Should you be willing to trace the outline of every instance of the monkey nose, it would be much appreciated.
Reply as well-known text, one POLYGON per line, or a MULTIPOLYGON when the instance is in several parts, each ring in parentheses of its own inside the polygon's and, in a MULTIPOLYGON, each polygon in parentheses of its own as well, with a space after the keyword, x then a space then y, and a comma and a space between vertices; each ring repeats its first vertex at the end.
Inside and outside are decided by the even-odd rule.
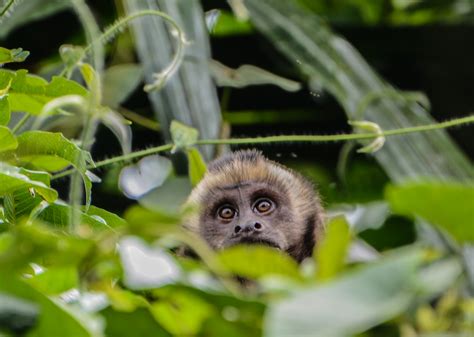
POLYGON ((260 222, 252 221, 245 224, 236 225, 234 228, 234 232, 235 234, 244 233, 249 233, 258 232, 262 231, 263 227, 263 226, 260 222))

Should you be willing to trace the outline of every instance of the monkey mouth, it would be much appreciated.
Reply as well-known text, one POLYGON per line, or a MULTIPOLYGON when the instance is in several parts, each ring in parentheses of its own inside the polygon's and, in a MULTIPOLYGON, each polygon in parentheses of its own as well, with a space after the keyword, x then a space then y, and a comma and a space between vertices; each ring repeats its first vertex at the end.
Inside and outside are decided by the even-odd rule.
POLYGON ((242 237, 242 238, 235 242, 235 244, 259 244, 271 247, 276 249, 281 250, 281 247, 275 242, 269 239, 265 238, 258 237, 246 236, 247 237, 242 237))

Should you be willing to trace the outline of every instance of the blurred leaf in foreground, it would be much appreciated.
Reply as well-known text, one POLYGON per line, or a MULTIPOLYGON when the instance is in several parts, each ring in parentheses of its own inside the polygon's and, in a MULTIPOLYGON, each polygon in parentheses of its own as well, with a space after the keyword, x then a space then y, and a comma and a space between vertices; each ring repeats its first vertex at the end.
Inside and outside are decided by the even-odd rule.
POLYGON ((394 212, 399 214, 411 216, 419 216, 436 226, 446 231, 451 235, 459 242, 474 242, 474 185, 470 184, 465 185, 457 183, 437 182, 425 182, 423 183, 408 183, 398 186, 388 186, 386 190, 386 198, 390 204, 394 212))

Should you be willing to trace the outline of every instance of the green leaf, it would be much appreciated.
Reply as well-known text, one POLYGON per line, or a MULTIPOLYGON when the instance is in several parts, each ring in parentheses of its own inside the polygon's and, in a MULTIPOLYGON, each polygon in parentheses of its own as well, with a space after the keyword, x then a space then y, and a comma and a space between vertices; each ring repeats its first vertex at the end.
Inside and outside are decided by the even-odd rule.
POLYGON ((108 227, 113 228, 126 227, 127 223, 124 219, 114 213, 108 211, 98 207, 91 205, 87 210, 86 214, 102 222, 103 220, 107 225, 108 227))
POLYGON ((422 254, 420 250, 410 250, 406 252, 399 252, 370 265, 366 266, 339 279, 321 286, 298 291, 286 299, 271 303, 265 318, 265 331, 264 336, 281 337, 294 336, 334 337, 355 335, 390 319, 403 312, 409 305, 418 291, 418 285, 415 277, 417 268, 422 264, 422 254))
POLYGON ((25 282, 29 284, 42 293, 46 295, 57 295, 62 293, 73 288, 77 288, 79 285, 79 276, 76 267, 53 267, 45 270, 38 274, 34 275, 30 278, 26 279, 25 282))
POLYGON ((450 234, 453 238, 462 243, 467 242, 474 242, 474 185, 470 184, 465 184, 441 182, 414 182, 405 184, 398 186, 388 186, 385 193, 386 197, 393 211, 398 214, 410 216, 419 216, 434 225, 450 234))
POLYGON ((22 62, 29 56, 30 52, 22 49, 23 48, 12 49, 8 49, 1 47, 0 48, 0 65, 2 64, 14 62, 22 62))
POLYGON ((14 159, 24 163, 49 171, 55 171, 65 168, 70 165, 74 166, 81 175, 84 183, 86 194, 86 204, 90 205, 92 181, 86 173, 88 164, 94 164, 89 152, 83 150, 66 138, 60 133, 54 133, 43 131, 27 131, 17 137, 18 143, 18 147, 14 152, 5 154, 6 158, 14 159))
POLYGON ((108 308, 100 312, 106 322, 105 335, 111 337, 128 337, 132 336, 149 337, 171 337, 172 335, 163 328, 153 317, 149 310, 145 308, 139 308, 132 312, 123 312, 110 308, 108 308))
POLYGON ((103 81, 103 104, 115 109, 128 98, 131 93, 136 89, 143 79, 143 71, 141 66, 136 64, 119 64, 121 65, 116 65, 109 68, 105 71, 103 81))
POLYGON ((195 144, 198 138, 199 134, 198 130, 194 128, 181 123, 175 120, 171 121, 170 130, 171 135, 174 145, 174 151, 181 149, 184 149, 191 146, 195 144))
POLYGON ((0 127, 0 152, 17 149, 18 143, 15 137, 7 127, 1 126, 0 127))
POLYGON ((103 108, 105 109, 101 109, 100 114, 101 119, 105 126, 115 135, 121 146, 123 154, 128 154, 131 152, 132 142, 132 131, 130 126, 131 122, 126 119, 120 114, 108 108, 103 108))
POLYGON ((253 279, 258 279, 274 275, 279 275, 294 279, 301 279, 299 272, 297 263, 290 257, 286 254, 275 249, 269 247, 257 245, 241 245, 231 247, 220 252, 218 256, 219 260, 226 268, 230 272, 236 275, 253 279))
POLYGON ((38 321, 28 334, 28 336, 35 336, 39 337, 46 336, 63 336, 86 337, 92 337, 97 335, 93 328, 87 326, 77 317, 72 314, 72 310, 68 309, 67 305, 54 301, 21 280, 10 276, 0 275, 0 291, 34 303, 38 306, 39 312, 42 314, 38 316, 38 321))
POLYGON ((10 120, 11 112, 10 106, 7 95, 0 95, 0 125, 7 125, 10 120))
POLYGON ((0 162, 0 197, 13 192, 19 189, 24 188, 32 189, 42 196, 46 200, 49 202, 52 202, 57 199, 58 194, 55 190, 51 188, 43 182, 33 179, 28 176, 28 172, 33 172, 3 163, 0 162))
POLYGON ((317 274, 317 278, 322 281, 326 281, 335 277, 343 268, 346 258, 351 236, 350 234, 349 225, 344 216, 338 216, 330 221, 327 225, 327 229, 324 237, 317 247, 316 259, 318 264, 317 274))
POLYGON ((0 265, 1 275, 22 270, 28 265, 33 262, 42 263, 46 261, 49 267, 60 266, 76 266, 90 253, 93 246, 92 241, 64 234, 64 231, 54 230, 38 221, 36 221, 31 224, 26 225, 22 224, 18 224, 10 230, 12 236, 4 248, 0 253, 0 265))
POLYGON ((293 92, 297 91, 301 89, 301 84, 298 82, 284 78, 261 68, 251 65, 243 65, 234 70, 215 60, 212 60, 210 64, 212 74, 218 86, 241 88, 254 85, 275 85, 286 91, 293 92))
POLYGON ((186 151, 188 162, 188 172, 191 183, 193 187, 197 185, 201 180, 206 172, 207 169, 206 164, 200 153, 198 149, 194 148, 190 148, 186 151))
POLYGON ((35 115, 39 115, 45 104, 58 97, 68 95, 73 95, 88 96, 88 91, 76 82, 62 77, 54 77, 50 83, 40 77, 33 75, 28 75, 26 70, 19 70, 15 72, 10 70, 0 69, 0 88, 5 88, 7 84, 11 82, 8 92, 8 100, 12 111, 17 111, 26 112, 35 115))
POLYGON ((215 308, 199 297, 185 290, 181 290, 173 289, 173 291, 168 291, 155 291, 155 294, 159 296, 160 300, 152 304, 150 310, 157 321, 170 332, 174 335, 179 336, 194 336, 198 334, 205 320, 217 314, 215 308))
MULTIPOLYGON (((51 204, 39 211, 38 216, 37 214, 38 219, 50 224, 52 226, 59 229, 65 229, 70 223, 71 210, 71 206, 57 203, 51 204)), ((105 220, 99 217, 89 215, 83 212, 80 212, 81 218, 81 224, 90 226, 95 229, 103 229, 109 227, 105 220)))

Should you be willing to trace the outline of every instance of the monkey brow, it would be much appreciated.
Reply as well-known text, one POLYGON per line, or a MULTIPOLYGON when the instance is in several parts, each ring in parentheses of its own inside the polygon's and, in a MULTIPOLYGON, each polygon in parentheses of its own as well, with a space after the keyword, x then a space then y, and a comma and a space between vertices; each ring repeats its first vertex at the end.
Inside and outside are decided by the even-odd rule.
POLYGON ((250 186, 252 184, 248 182, 241 182, 236 184, 223 186, 222 187, 218 187, 218 189, 225 190, 231 190, 246 186, 250 186))

